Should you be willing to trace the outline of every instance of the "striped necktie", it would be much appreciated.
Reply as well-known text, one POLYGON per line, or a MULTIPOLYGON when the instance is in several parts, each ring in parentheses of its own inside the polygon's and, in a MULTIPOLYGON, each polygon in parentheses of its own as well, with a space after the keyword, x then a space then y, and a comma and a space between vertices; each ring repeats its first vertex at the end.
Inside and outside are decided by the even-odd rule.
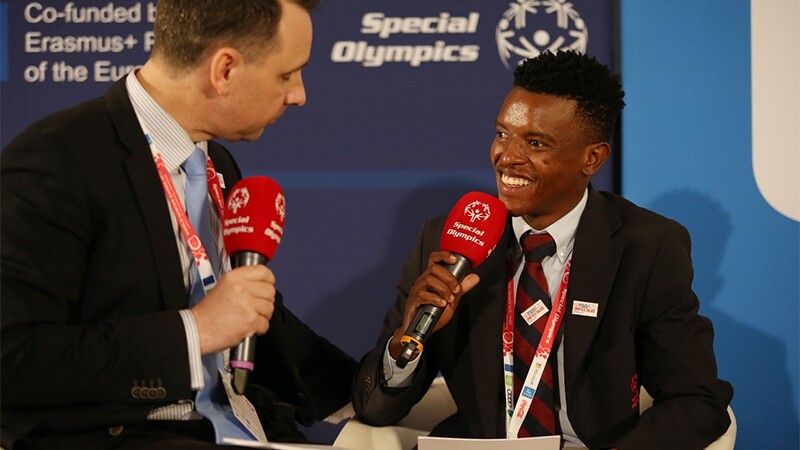
MULTIPOLYGON (((548 234, 535 234, 528 232, 520 239, 525 256, 524 267, 520 277, 516 296, 515 309, 514 367, 514 399, 518 398, 538 346, 550 312, 539 317, 531 326, 527 323, 522 314, 540 300, 544 303, 548 310, 552 309, 547 283, 541 264, 542 259, 553 254, 556 248, 553 238, 548 234)), ((553 351, 545 367, 530 408, 519 432, 519 437, 552 435, 556 434, 555 405, 556 388, 555 377, 555 351, 553 351)))

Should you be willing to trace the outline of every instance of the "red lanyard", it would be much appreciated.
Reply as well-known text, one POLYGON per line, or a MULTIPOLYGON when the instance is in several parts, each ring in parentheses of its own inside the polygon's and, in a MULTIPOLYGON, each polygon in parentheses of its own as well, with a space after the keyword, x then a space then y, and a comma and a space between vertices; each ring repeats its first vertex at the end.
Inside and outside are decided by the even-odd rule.
POLYGON ((508 439, 516 439, 525 416, 528 412, 532 400, 541 378, 544 366, 551 352, 561 324, 566 306, 566 300, 567 290, 571 268, 571 258, 567 263, 558 291, 535 354, 519 397, 515 404, 513 395, 514 363, 514 328, 515 312, 514 277, 511 261, 508 265, 507 303, 502 335, 503 364, 506 404, 506 426, 508 439))
MULTIPOLYGON (((146 131, 145 136, 149 144, 151 151, 166 198, 178 223, 180 230, 190 249, 191 253, 199 272, 205 292, 207 293, 216 285, 216 279, 205 249, 195 229, 191 223, 176 191, 171 176, 164 163, 162 156, 155 146, 151 137, 146 131)), ((210 158, 206 155, 206 169, 208 188, 222 224, 224 218, 224 199, 216 170, 210 158)))
MULTIPOLYGON (((166 197, 177 220, 179 227, 187 242, 189 242, 192 253, 199 266, 199 261, 205 253, 195 230, 188 218, 185 209, 181 203, 176 190, 172 182, 171 176, 164 164, 163 159, 154 147, 150 146, 154 151, 154 159, 166 197), (203 252, 202 255, 194 253, 199 250, 203 252), (192 246, 193 241, 199 244, 196 246, 192 246)), ((224 219, 224 201, 222 191, 214 165, 210 158, 206 156, 207 170, 206 169, 208 188, 214 204, 217 209, 221 223, 224 219)))

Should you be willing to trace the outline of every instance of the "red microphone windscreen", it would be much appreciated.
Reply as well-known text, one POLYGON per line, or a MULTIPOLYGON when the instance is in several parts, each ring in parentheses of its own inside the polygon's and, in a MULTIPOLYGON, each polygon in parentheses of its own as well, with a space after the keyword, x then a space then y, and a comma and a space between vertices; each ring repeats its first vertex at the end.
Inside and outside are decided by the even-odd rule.
POLYGON ((285 199, 281 188, 273 179, 263 176, 246 177, 236 183, 228 196, 223 224, 223 236, 226 249, 229 255, 244 251, 257 253, 271 260, 282 238, 285 218, 285 199))
POLYGON ((473 268, 483 262, 495 248, 503 233, 506 222, 506 207, 498 198, 482 192, 469 192, 459 200, 448 215, 442 234, 440 248, 463 256, 471 262, 473 268))

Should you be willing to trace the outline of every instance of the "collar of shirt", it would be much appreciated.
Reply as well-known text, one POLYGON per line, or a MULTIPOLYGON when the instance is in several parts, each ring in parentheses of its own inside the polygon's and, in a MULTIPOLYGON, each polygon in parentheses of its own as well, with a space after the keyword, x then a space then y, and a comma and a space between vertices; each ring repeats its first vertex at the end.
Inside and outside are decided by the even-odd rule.
POLYGON ((588 198, 588 188, 578 203, 571 211, 543 230, 535 230, 520 216, 512 217, 512 225, 516 240, 517 250, 521 255, 521 250, 519 242, 522 235, 529 230, 538 233, 548 232, 553 238, 556 244, 556 254, 553 256, 557 257, 562 265, 566 263, 573 250, 576 231, 582 214, 585 208, 588 198))
POLYGON ((173 172, 185 161, 186 161, 194 150, 199 147, 207 154, 207 141, 202 141, 198 143, 194 143, 186 132, 176 120, 168 113, 150 96, 137 79, 136 74, 139 70, 134 70, 129 73, 126 80, 126 85, 132 105, 138 117, 148 131, 154 146, 161 154, 168 171, 173 172))

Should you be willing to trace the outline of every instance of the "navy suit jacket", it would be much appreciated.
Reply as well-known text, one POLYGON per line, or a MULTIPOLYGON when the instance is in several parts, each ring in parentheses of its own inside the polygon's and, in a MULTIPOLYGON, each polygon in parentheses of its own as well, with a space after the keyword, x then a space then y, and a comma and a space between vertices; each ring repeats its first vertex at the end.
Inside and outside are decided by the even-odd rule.
MULTIPOLYGON (((124 78, 113 85, 105 95, 44 119, 23 132, 2 153, 2 313, 2 421, 5 442, 8 434, 67 433, 122 424, 142 423, 151 409, 195 397, 190 384, 185 332, 177 310, 187 308, 189 295, 184 284, 178 250, 163 190, 148 146, 129 100, 124 78), (145 386, 153 396, 136 395, 145 386)), ((256 408, 270 408, 261 401, 296 406, 294 418, 305 423, 322 418, 347 403, 355 361, 309 329, 284 306, 279 293, 269 332, 258 338, 256 368, 250 382, 276 395, 255 395, 256 408)), ((209 142, 208 153, 230 189, 242 176, 230 152, 216 142, 209 142)))
MULTIPOLYGON (((614 194, 597 192, 590 188, 588 203, 580 221, 576 234, 563 330, 565 386, 569 419, 579 438, 592 448, 669 449, 703 448, 726 430, 730 422, 726 409, 732 395, 731 385, 717 378, 711 322, 698 314, 699 303, 691 288, 692 274, 689 233, 678 223, 638 207, 614 194), (599 304, 597 318, 570 314, 575 300, 599 304), (640 383, 655 398, 655 405, 639 417, 638 401, 640 383)), ((425 270, 429 253, 438 249, 444 217, 429 221, 406 261, 398 287, 398 297, 386 316, 377 346, 362 359, 354 390, 354 405, 361 420, 374 425, 387 425, 403 417, 425 392, 434 377, 441 371, 460 411, 434 429, 433 434, 480 438, 505 437, 501 334, 506 302, 506 260, 514 238, 510 222, 494 253, 474 270, 482 281, 462 298, 451 322, 429 338, 412 385, 401 389, 387 388, 383 380, 382 357, 387 340, 401 323, 408 292, 421 272, 425 270)))

